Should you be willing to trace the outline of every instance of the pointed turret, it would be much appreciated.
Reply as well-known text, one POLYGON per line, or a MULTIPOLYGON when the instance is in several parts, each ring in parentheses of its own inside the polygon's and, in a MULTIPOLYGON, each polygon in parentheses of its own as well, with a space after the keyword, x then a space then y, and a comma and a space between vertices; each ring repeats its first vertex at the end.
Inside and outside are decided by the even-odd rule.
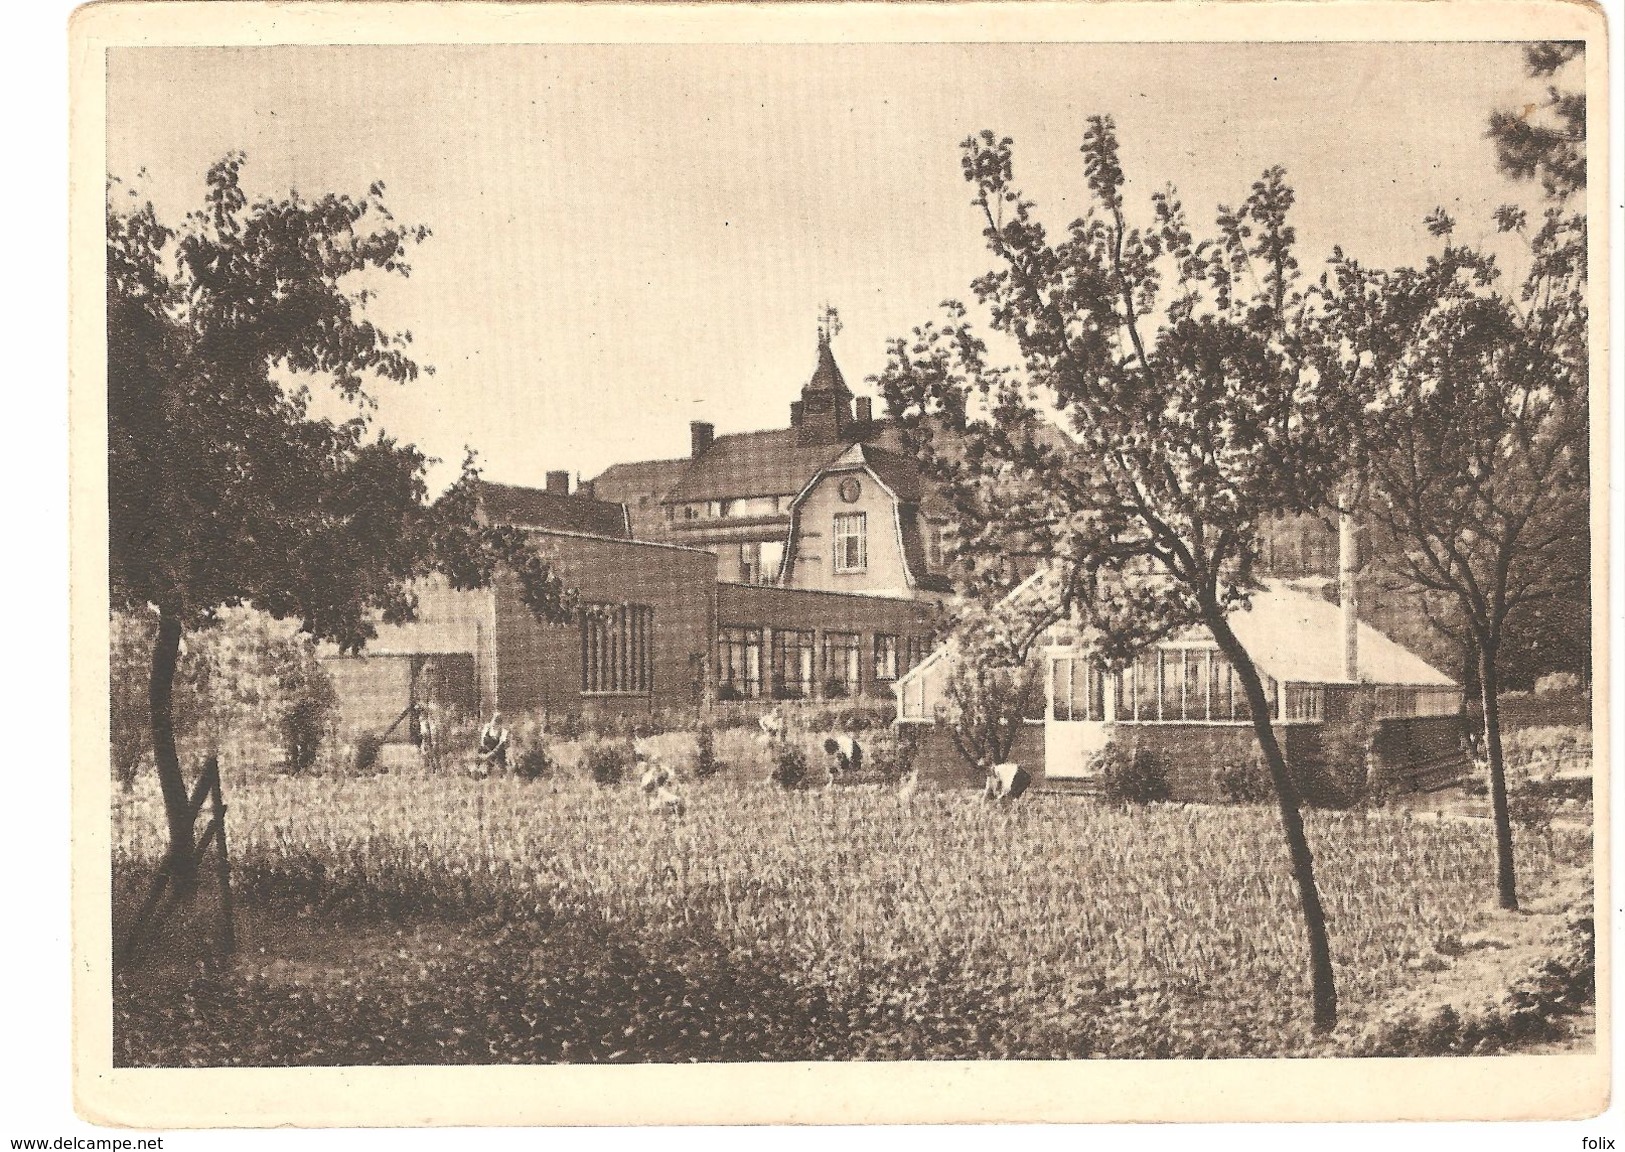
POLYGON ((814 372, 802 390, 799 402, 792 405, 792 423, 796 428, 798 445, 839 441, 853 423, 853 397, 833 356, 828 329, 821 325, 818 339, 817 362, 814 372))

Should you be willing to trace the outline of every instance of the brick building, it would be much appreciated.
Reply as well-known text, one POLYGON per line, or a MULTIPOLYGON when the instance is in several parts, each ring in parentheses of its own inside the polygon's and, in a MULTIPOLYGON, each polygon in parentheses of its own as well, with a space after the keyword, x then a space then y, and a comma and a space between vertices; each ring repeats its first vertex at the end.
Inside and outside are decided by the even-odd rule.
POLYGON ((516 584, 505 577, 486 590, 458 591, 431 580, 418 587, 419 619, 407 625, 383 626, 361 656, 328 656, 347 729, 384 731, 416 700, 464 712, 632 714, 666 708, 739 707, 775 700, 891 700, 891 685, 929 650, 935 606, 949 586, 942 551, 940 510, 899 450, 896 428, 848 390, 825 338, 820 337, 816 370, 791 408, 789 428, 716 437, 710 425, 694 423, 688 459, 619 464, 571 492, 568 472, 549 472, 544 489, 481 482, 480 519, 521 528, 590 609, 571 625, 543 625, 522 605, 516 584))

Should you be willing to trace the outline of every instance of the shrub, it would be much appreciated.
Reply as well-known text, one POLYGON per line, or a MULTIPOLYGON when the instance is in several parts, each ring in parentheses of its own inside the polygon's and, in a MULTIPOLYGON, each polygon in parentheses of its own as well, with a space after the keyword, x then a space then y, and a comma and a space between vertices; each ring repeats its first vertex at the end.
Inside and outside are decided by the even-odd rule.
POLYGON ((1115 745, 1108 745, 1108 753, 1103 758, 1101 773, 1102 791, 1107 798, 1118 803, 1145 804, 1167 800, 1171 792, 1163 759, 1149 750, 1137 748, 1125 753, 1115 745))
POLYGON ((297 773, 306 771, 313 766, 338 708, 337 694, 330 677, 320 664, 310 642, 302 638, 288 638, 270 643, 269 652, 277 695, 276 726, 288 771, 297 773))
POLYGON ((894 784, 904 779, 911 772, 918 747, 918 735, 912 727, 895 728, 875 740, 869 750, 869 767, 887 784, 894 784))
POLYGON ((548 717, 548 729, 561 740, 572 741, 580 738, 585 730, 584 718, 581 712, 572 710, 556 716, 548 717))
POLYGON ((525 749, 514 762, 513 775, 525 780, 538 780, 552 774, 556 766, 546 747, 538 743, 525 749))
POLYGON ((1217 792, 1227 803, 1242 804, 1262 804, 1274 799, 1274 788, 1267 769, 1256 757, 1250 760, 1222 763, 1213 769, 1213 780, 1217 792))
POLYGON ((377 765, 383 741, 375 732, 363 732, 356 739, 351 758, 351 770, 358 774, 370 773, 377 765))
POLYGON ((1577 694, 1581 688, 1580 676, 1572 672, 1553 672, 1541 676, 1535 681, 1534 692, 1536 696, 1577 694))
POLYGON ((1022 722, 1043 692, 1040 670, 1034 662, 1000 663, 997 650, 968 647, 959 653, 944 687, 943 720, 958 752, 974 768, 1006 762, 1021 730, 1022 722))
POLYGON ((696 733, 696 753, 694 773, 697 778, 709 778, 719 773, 723 766, 716 758, 715 733, 709 724, 701 724, 696 733))
POLYGON ((774 783, 787 790, 797 789, 805 786, 808 772, 808 763, 805 751, 796 745, 786 744, 777 749, 771 779, 774 783))
POLYGON ((583 763, 591 779, 601 786, 609 787, 618 785, 622 782, 631 759, 628 749, 622 743, 596 742, 586 749, 583 758, 583 763))

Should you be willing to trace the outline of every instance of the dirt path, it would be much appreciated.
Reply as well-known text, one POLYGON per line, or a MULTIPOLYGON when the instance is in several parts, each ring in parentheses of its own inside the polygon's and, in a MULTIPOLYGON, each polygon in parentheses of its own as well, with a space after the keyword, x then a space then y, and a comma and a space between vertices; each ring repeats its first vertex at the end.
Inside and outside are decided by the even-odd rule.
MULTIPOLYGON (((1567 916, 1579 909, 1591 910, 1592 902, 1584 872, 1577 869, 1523 893, 1520 910, 1510 913, 1487 902, 1470 933, 1442 941, 1440 950, 1410 962, 1416 980, 1382 1005, 1382 1015, 1414 1014, 1423 1017, 1448 1005, 1463 1014, 1498 1000, 1563 946, 1567 916)), ((1519 1052, 1553 1054, 1592 1052, 1596 1028, 1594 1003, 1583 1013, 1563 1019, 1568 1035, 1515 1049, 1519 1052)))

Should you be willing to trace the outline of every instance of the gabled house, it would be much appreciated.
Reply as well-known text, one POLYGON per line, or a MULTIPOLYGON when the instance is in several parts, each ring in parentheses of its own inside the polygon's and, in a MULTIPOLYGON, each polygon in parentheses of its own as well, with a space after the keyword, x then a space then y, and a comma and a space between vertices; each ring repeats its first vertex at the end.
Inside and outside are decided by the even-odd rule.
POLYGON ((717 555, 720 581, 932 601, 949 589, 942 537, 948 517, 905 453, 896 423, 874 416, 872 398, 853 396, 836 362, 826 335, 820 333, 814 371, 790 407, 788 427, 717 436, 712 423, 691 422, 689 458, 614 465, 591 482, 598 496, 627 504, 636 536, 705 549, 717 555))

